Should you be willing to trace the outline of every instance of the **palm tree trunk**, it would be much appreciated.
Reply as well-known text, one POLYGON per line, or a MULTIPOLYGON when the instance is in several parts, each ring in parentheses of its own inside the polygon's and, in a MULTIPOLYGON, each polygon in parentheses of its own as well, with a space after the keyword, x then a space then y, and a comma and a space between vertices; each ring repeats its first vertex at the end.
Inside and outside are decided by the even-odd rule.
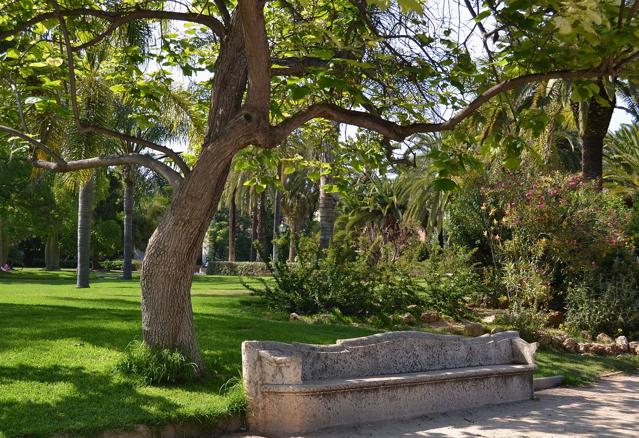
MULTIPOLYGON (((280 235, 279 230, 282 218, 281 207, 281 192, 276 188, 274 196, 273 214, 273 236, 274 242, 272 248, 272 257, 274 263, 279 259, 277 239, 278 239, 280 235)), ((281 161, 278 166, 278 178, 282 178, 282 166, 281 161)))
MULTIPOLYGON (((250 253, 249 257, 250 261, 257 261, 257 256, 255 248, 255 243, 258 237, 257 236, 259 209, 257 199, 253 199, 252 212, 251 238, 250 253)), ((254 189, 252 189, 253 193, 254 196, 254 189)))
POLYGON ((79 189, 78 206, 77 250, 77 277, 76 288, 89 288, 89 279, 90 267, 89 263, 90 253, 91 228, 93 201, 94 180, 95 176, 93 173, 86 183, 79 189))
POLYGON ((56 223, 52 228, 51 232, 48 237, 47 241, 45 245, 45 270, 50 271, 55 271, 60 270, 60 256, 59 233, 59 227, 56 223))
POLYGON ((299 228, 300 228, 298 223, 299 221, 292 217, 289 217, 290 224, 289 243, 289 247, 288 262, 294 262, 297 255, 296 241, 298 237, 299 228))
POLYGON ((123 279, 129 280, 132 279, 133 240, 133 217, 134 199, 133 195, 134 189, 134 182, 133 169, 130 165, 123 168, 124 196, 123 204, 124 213, 123 236, 123 279))
MULTIPOLYGON (((334 225, 336 218, 336 199, 333 193, 326 191, 325 187, 331 183, 332 178, 328 175, 321 175, 320 180, 319 209, 320 231, 320 248, 328 248, 333 237, 334 225)), ((325 150, 322 153, 322 162, 329 163, 333 163, 333 154, 331 148, 330 142, 324 145, 325 150)))
POLYGON ((603 155, 604 139, 608 130, 616 102, 615 96, 609 97, 605 89, 603 82, 599 80, 598 84, 600 89, 599 98, 604 100, 609 103, 606 106, 594 98, 590 100, 585 117, 582 138, 582 175, 585 180, 596 180, 599 188, 601 189, 603 173, 603 155))
POLYGON ((236 228, 237 230, 236 221, 236 202, 235 198, 236 192, 235 187, 232 192, 229 206, 228 237, 228 262, 236 262, 236 228))
POLYGON ((267 224, 266 193, 265 191, 260 194, 259 205, 257 231, 257 236, 259 243, 261 247, 261 251, 258 251, 257 260, 260 261, 262 256, 261 253, 265 254, 269 254, 270 250, 267 239, 267 224))
POLYGON ((3 222, 0 217, 0 265, 4 265, 8 263, 9 241, 9 237, 3 228, 3 222))

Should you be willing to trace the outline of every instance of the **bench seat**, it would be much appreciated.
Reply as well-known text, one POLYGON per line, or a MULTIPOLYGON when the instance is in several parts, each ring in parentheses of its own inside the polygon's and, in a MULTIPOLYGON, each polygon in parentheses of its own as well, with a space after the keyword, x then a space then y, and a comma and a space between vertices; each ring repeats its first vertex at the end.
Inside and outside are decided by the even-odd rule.
POLYGON ((249 430, 269 436, 288 436, 330 427, 384 420, 407 418, 451 410, 471 408, 487 404, 506 403, 528 399, 533 396, 534 345, 521 340, 515 331, 473 338, 412 332, 393 332, 369 337, 340 341, 333 345, 286 344, 271 342, 247 342, 243 344, 244 383, 249 403, 248 418, 249 430))

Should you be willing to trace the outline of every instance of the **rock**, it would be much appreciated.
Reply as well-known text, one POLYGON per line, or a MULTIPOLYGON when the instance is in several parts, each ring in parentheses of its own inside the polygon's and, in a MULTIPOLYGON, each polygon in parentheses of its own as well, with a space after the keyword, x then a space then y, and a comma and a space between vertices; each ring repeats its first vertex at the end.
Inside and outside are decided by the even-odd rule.
POLYGON ((604 344, 608 344, 613 343, 613 339, 611 337, 604 333, 600 333, 596 338, 597 343, 604 344))
POLYGON ((622 353, 627 353, 629 350, 629 344, 628 340, 626 336, 620 336, 615 339, 615 343, 622 353))
POLYGON ((552 342, 552 336, 547 333, 542 332, 538 334, 538 338, 537 340, 540 345, 546 346, 551 344, 552 342))
POLYGON ((581 354, 588 353, 590 350, 590 344, 588 343, 578 343, 578 352, 581 354))
POLYGON ((591 343, 589 351, 592 353, 600 355, 605 355, 606 353, 606 345, 598 343, 591 343))
POLYGON ((563 350, 564 348, 564 341, 568 338, 566 335, 560 334, 561 335, 552 336, 552 338, 551 345, 557 349, 559 350, 563 350))
POLYGON ((506 331, 506 329, 500 326, 496 326, 491 330, 491 334, 501 333, 502 332, 506 331))
POLYGON ((584 340, 585 341, 589 342, 592 341, 592 335, 590 332, 586 330, 582 330, 580 333, 580 335, 584 340))
POLYGON ((420 318, 422 322, 427 323, 435 322, 439 320, 440 319, 438 313, 434 311, 425 311, 421 314, 420 318))
POLYGON ((475 337, 483 335, 486 331, 484 326, 482 324, 478 323, 474 323, 470 322, 472 323, 466 323, 464 326, 464 336, 475 337))
POLYGON ((617 346, 608 344, 609 345, 604 345, 604 351, 605 355, 615 355, 616 353, 616 347, 617 346))
POLYGON ((629 343, 629 350, 631 353, 638 354, 639 356, 639 342, 635 341, 629 343))
POLYGON ((489 316, 482 318, 482 320, 481 321, 486 324, 490 324, 494 323, 496 316, 497 315, 489 315, 489 316))
POLYGON ((402 322, 405 324, 411 325, 415 323, 415 317, 410 313, 405 313, 401 318, 402 322))
POLYGON ((563 347, 567 352, 574 353, 578 352, 579 347, 577 342, 575 339, 568 337, 563 342, 563 347))
POLYGON ((289 319, 290 320, 292 321, 297 320, 301 320, 300 315, 294 312, 290 314, 289 319))
POLYGON ((564 321, 564 317, 562 313, 559 311, 552 311, 547 314, 546 321, 546 325, 549 327, 555 328, 560 326, 564 321))

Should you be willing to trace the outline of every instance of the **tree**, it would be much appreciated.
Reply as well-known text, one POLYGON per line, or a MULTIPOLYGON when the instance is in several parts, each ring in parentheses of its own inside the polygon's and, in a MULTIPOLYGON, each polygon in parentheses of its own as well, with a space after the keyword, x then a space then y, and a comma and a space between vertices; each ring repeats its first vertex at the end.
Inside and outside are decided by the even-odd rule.
MULTIPOLYGON (((0 123, 0 130, 25 141, 42 152, 46 158, 33 157, 33 165, 56 172, 129 164, 151 167, 176 186, 171 205, 149 242, 142 270, 142 324, 145 343, 152 346, 178 349, 200 366, 204 366, 196 342, 190 298, 192 272, 204 235, 219 203, 234 154, 248 145, 269 149, 277 146, 301 125, 318 117, 375 131, 389 142, 400 142, 414 134, 450 130, 473 114, 481 105, 501 93, 526 83, 554 78, 589 79, 619 75, 628 64, 639 58, 634 37, 637 7, 620 8, 611 2, 584 1, 587 7, 572 9, 559 0, 547 0, 542 7, 523 2, 510 2, 484 10, 477 18, 493 25, 491 36, 496 39, 495 65, 503 66, 503 78, 494 77, 486 61, 471 58, 468 46, 458 43, 449 26, 430 26, 438 11, 416 2, 371 3, 341 0, 300 3, 239 0, 232 11, 224 0, 213 2, 196 0, 183 9, 175 2, 99 2, 80 0, 71 5, 53 0, 34 9, 29 1, 2 1, 1 41, 4 70, 17 71, 21 77, 34 77, 33 69, 48 68, 20 52, 29 53, 37 39, 53 56, 64 61, 64 68, 34 74, 39 89, 53 82, 68 99, 45 101, 66 108, 79 132, 133 141, 167 157, 178 167, 177 171, 150 154, 123 154, 68 160, 34 135, 0 123), (81 112, 76 83, 90 73, 83 61, 89 47, 105 45, 116 30, 135 20, 175 20, 197 24, 193 37, 161 33, 162 46, 158 54, 145 54, 135 49, 121 51, 101 68, 108 70, 113 83, 146 98, 146 110, 162 112, 154 98, 166 89, 171 76, 163 70, 146 76, 136 67, 144 58, 179 66, 187 74, 208 65, 214 72, 208 104, 208 129, 196 160, 191 167, 173 150, 87 121, 81 112), (449 119, 441 116, 438 104, 457 111, 449 119), (517 36, 500 46, 499 35, 509 33, 517 36), (621 29, 609 27, 618 20, 623 24, 621 29)), ((25 80, 19 86, 28 88, 25 80)))

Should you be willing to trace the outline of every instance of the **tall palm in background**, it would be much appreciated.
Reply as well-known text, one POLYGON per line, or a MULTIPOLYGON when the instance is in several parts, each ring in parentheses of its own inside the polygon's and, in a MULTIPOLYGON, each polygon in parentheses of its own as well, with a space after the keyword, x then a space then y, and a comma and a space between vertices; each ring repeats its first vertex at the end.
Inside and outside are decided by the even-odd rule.
POLYGON ((633 199, 639 192, 639 127, 636 124, 632 125, 624 125, 616 132, 610 135, 606 138, 604 158, 604 181, 617 192, 629 199, 633 199))

